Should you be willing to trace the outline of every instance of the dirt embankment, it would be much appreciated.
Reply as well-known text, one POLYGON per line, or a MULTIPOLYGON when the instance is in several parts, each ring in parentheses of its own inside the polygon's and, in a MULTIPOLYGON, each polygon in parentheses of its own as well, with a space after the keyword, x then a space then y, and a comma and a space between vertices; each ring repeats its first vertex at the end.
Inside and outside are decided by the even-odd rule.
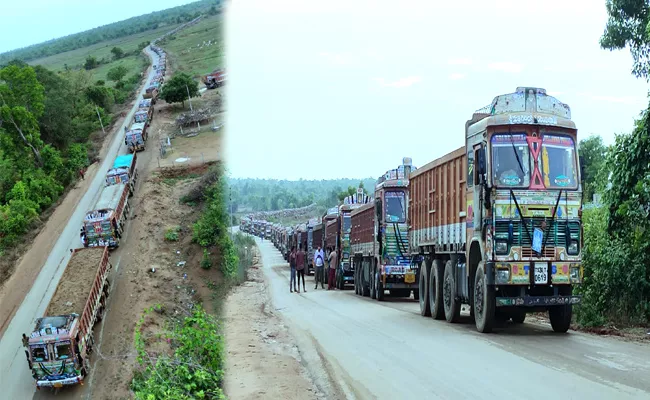
POLYGON ((225 394, 232 399, 324 399, 326 395, 319 391, 302 363, 299 351, 280 317, 273 312, 263 273, 260 269, 261 263, 258 258, 257 263, 249 269, 247 281, 234 289, 227 299, 225 309, 225 335, 227 355, 225 377, 225 394))

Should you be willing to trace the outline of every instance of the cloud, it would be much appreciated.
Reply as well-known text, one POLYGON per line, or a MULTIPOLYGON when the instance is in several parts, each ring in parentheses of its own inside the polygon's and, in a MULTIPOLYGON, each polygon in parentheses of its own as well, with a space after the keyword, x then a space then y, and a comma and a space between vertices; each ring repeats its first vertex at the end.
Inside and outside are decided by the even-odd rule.
POLYGON ((465 74, 459 73, 451 73, 453 74, 449 75, 449 79, 453 80, 457 80, 462 79, 465 77, 465 74))
POLYGON ((387 87, 400 88, 409 87, 421 81, 421 77, 417 76, 411 76, 409 77, 401 78, 393 82, 387 82, 382 78, 375 78, 374 80, 378 82, 382 86, 387 87))
POLYGON ((347 65, 349 66, 358 63, 354 58, 348 55, 340 53, 320 52, 319 56, 326 59, 329 63, 341 66, 347 65))
POLYGON ((639 97, 633 96, 607 96, 598 95, 589 97, 593 100, 606 102, 613 103, 619 103, 632 105, 639 104, 643 104, 645 101, 645 99, 639 97))
POLYGON ((491 63, 486 66, 490 69, 504 72, 513 73, 518 73, 522 71, 523 67, 523 65, 515 63, 509 62, 493 62, 495 63, 491 63))
POLYGON ((449 59, 448 62, 449 65, 472 65, 473 63, 473 61, 471 59, 467 58, 457 58, 455 59, 449 59))

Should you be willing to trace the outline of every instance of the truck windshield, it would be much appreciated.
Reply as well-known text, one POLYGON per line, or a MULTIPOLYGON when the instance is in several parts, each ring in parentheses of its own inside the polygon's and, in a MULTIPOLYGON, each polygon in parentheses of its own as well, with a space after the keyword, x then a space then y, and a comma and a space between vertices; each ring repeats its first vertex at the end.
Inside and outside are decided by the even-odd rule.
POLYGON ((525 133, 507 133, 493 135, 491 141, 492 165, 493 174, 492 177, 494 185, 504 187, 529 187, 530 183, 531 159, 528 145, 525 133))
POLYGON ((37 346, 31 346, 31 352, 33 361, 37 362, 41 362, 49 360, 48 359, 47 351, 45 347, 46 346, 39 345, 35 345, 37 346))
POLYGON ((565 189, 577 189, 577 175, 575 146, 573 140, 567 136, 556 134, 544 134, 542 141, 542 152, 541 167, 544 183, 546 188, 565 189))
POLYGON ((64 360, 68 359, 72 357, 71 350, 71 345, 70 341, 62 341, 64 342, 59 342, 55 344, 55 350, 56 360, 64 360))
POLYGON ((385 206, 386 222, 405 222, 406 214, 405 199, 405 195, 403 191, 389 191, 384 194, 385 202, 385 206))

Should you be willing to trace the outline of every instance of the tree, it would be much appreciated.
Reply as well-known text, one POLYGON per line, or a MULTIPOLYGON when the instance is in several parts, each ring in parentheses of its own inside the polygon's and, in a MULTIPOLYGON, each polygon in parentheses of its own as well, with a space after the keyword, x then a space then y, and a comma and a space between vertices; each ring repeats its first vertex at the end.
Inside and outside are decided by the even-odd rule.
POLYGON ((600 40, 600 44, 603 49, 614 50, 619 50, 629 46, 631 54, 634 60, 632 73, 637 77, 650 78, 650 35, 648 35, 650 16, 650 7, 647 1, 643 0, 607 0, 606 7, 608 15, 608 20, 606 24, 605 30, 600 40))
POLYGON ((589 201, 593 198, 593 194, 603 187, 604 182, 598 182, 597 179, 604 165, 607 152, 607 147, 603 144, 601 136, 593 135, 588 138, 581 140, 579 144, 580 153, 584 166, 584 174, 583 178, 585 185, 583 189, 585 201, 589 201))
POLYGON ((208 10, 208 14, 212 16, 216 15, 218 12, 215 6, 214 5, 208 10))
POLYGON ((117 82, 121 81, 122 78, 127 74, 128 70, 125 66, 121 65, 120 65, 110 69, 107 74, 107 78, 112 81, 117 82))
POLYGON ((138 46, 138 50, 140 50, 140 51, 147 47, 149 44, 149 42, 145 41, 141 42, 138 46))
POLYGON ((88 56, 86 59, 84 66, 84 67, 86 70, 90 70, 96 68, 99 64, 95 56, 88 56))
POLYGON ((163 85, 160 95, 160 97, 168 103, 173 103, 182 102, 184 108, 184 101, 188 99, 188 89, 189 91, 190 97, 197 97, 201 95, 198 89, 198 83, 191 78, 188 74, 180 72, 175 74, 172 78, 163 85))
POLYGON ((112 53, 115 60, 116 60, 120 59, 124 57, 124 52, 121 48, 117 47, 113 47, 111 50, 111 54, 112 53))

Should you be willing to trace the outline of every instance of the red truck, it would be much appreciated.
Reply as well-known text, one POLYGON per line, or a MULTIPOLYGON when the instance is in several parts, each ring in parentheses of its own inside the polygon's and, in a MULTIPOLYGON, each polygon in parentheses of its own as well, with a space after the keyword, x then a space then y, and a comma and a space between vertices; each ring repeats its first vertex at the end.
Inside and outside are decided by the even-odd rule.
POLYGON ((130 190, 129 185, 123 184, 114 184, 116 185, 105 186, 102 191, 99 199, 91 211, 88 211, 85 216, 82 228, 83 241, 85 247, 100 247, 107 246, 112 249, 118 247, 124 230, 124 226, 130 209, 130 205, 128 201, 130 190))
POLYGON ((109 283, 108 276, 112 267, 109 261, 109 252, 107 246, 85 249, 75 249, 63 272, 56 289, 47 307, 43 317, 37 319, 32 333, 28 336, 23 334, 23 340, 28 365, 38 389, 45 387, 57 390, 62 387, 80 384, 87 376, 91 369, 90 356, 94 346, 93 328, 96 323, 101 320, 106 309, 106 301, 109 294, 109 283))
POLYGON ((209 74, 202 77, 202 80, 206 87, 206 88, 211 89, 222 87, 225 83, 226 78, 226 74, 225 70, 220 70, 218 69, 209 74))

